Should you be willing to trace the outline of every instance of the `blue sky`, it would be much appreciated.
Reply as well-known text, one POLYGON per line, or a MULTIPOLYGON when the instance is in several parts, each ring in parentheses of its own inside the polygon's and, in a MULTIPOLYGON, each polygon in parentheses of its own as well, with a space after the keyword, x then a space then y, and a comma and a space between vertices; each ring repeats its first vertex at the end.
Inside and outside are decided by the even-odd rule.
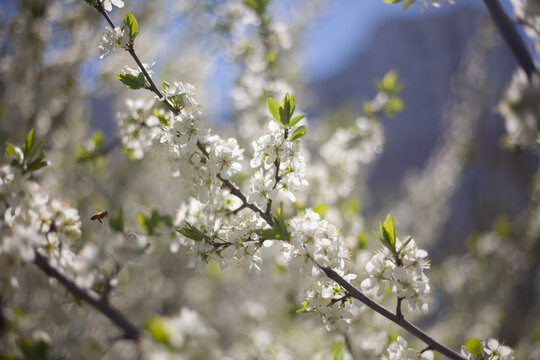
MULTIPOLYGON (((308 78, 313 79, 330 75, 334 72, 356 52, 364 46, 380 24, 394 18, 409 19, 416 19, 451 10, 454 5, 444 3, 440 8, 429 7, 423 10, 417 5, 410 6, 407 11, 403 11, 401 4, 387 4, 380 0, 332 0, 328 2, 327 13, 319 18, 307 34, 303 42, 302 56, 306 64, 308 78)), ((456 3, 470 5, 483 8, 483 2, 479 0, 456 0, 456 3)))

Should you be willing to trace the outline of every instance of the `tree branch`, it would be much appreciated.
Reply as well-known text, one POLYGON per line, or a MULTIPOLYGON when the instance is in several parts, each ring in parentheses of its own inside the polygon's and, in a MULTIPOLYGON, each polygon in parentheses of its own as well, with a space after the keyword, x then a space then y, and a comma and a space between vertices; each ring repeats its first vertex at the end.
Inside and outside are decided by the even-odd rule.
MULTIPOLYGON (((148 89, 158 96, 159 100, 167 106, 170 111, 177 115, 181 114, 181 110, 175 107, 165 98, 152 79, 136 54, 133 43, 127 43, 126 49, 135 61, 150 85, 148 89)), ((219 173, 217 176, 220 181, 222 181, 223 185, 229 189, 231 193, 240 199, 245 207, 251 208, 254 212, 259 213, 262 218, 271 226, 273 226, 274 222, 271 214, 263 211, 256 206, 248 203, 246 197, 237 186, 234 185, 231 181, 223 179, 219 173)), ((99 0, 94 6, 97 10, 106 20, 110 26, 114 29, 116 26, 103 7, 99 0)), ((203 155, 208 158, 208 153, 200 141, 198 139, 197 144, 198 148, 202 151, 203 155)))
POLYGON ((336 272, 330 268, 326 267, 319 267, 329 278, 333 280, 341 286, 354 298, 360 301, 370 308, 388 319, 401 327, 425 343, 432 349, 451 359, 460 360, 466 360, 465 358, 453 350, 438 342, 422 330, 402 317, 400 317, 367 296, 347 281, 336 272))
POLYGON ((532 58, 523 40, 517 31, 512 20, 508 17, 498 0, 483 0, 494 22, 505 41, 513 53, 520 66, 526 73, 529 79, 534 75, 537 71, 532 58))
POLYGON ((123 338, 128 340, 137 341, 142 337, 142 331, 137 327, 118 310, 107 301, 99 296, 97 293, 90 289, 86 290, 81 288, 72 280, 55 268, 48 262, 47 258, 36 251, 34 262, 42 271, 50 277, 55 279, 65 287, 69 292, 90 305, 105 316, 117 327, 124 332, 123 338))

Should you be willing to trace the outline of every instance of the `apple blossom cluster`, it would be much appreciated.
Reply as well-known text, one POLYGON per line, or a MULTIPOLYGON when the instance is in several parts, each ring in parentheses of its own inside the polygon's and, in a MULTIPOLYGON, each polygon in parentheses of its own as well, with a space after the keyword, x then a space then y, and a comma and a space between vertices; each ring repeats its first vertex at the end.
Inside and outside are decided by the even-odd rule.
POLYGON ((197 312, 183 307, 177 315, 168 317, 154 317, 149 320, 146 327, 151 336, 143 339, 141 346, 143 358, 149 360, 163 360, 172 359, 176 360, 203 359, 222 359, 223 357, 219 349, 218 339, 216 331, 206 324, 197 312))
POLYGON ((512 146, 516 146, 532 148, 538 150, 540 146, 540 105, 538 101, 540 94, 540 76, 535 72, 529 80, 523 69, 518 69, 514 74, 512 79, 499 106, 499 110, 504 117, 508 143, 512 146))
POLYGON ((514 351, 510 347, 500 344, 498 340, 491 338, 486 342, 470 337, 462 347, 461 354, 468 360, 492 359, 495 360, 514 360, 514 351))
POLYGON ((426 298, 430 291, 429 278, 424 274, 424 270, 429 269, 430 265, 428 258, 427 260, 428 253, 424 250, 418 248, 414 240, 410 237, 403 241, 395 237, 391 216, 389 216, 383 225, 381 224, 382 237, 380 239, 385 246, 375 253, 366 265, 365 269, 369 277, 362 281, 361 285, 362 291, 368 291, 378 286, 377 296, 381 296, 388 285, 392 293, 396 294, 398 298, 406 300, 409 310, 413 310, 417 307, 426 312, 428 309, 426 298))
POLYGON ((345 245, 342 237, 337 228, 324 219, 310 208, 303 213, 289 220, 290 241, 283 243, 282 256, 290 271, 303 273, 310 276, 309 287, 305 289, 306 300, 304 304, 304 311, 311 311, 319 313, 322 317, 328 330, 337 329, 344 330, 352 319, 351 309, 353 305, 348 293, 325 275, 321 268, 331 268, 348 281, 356 278, 356 274, 349 273, 351 253, 345 245))
POLYGON ((408 343, 399 335, 396 340, 391 343, 386 350, 386 352, 382 355, 381 360, 433 360, 434 356, 433 351, 425 351, 418 355, 412 348, 408 348, 408 343))

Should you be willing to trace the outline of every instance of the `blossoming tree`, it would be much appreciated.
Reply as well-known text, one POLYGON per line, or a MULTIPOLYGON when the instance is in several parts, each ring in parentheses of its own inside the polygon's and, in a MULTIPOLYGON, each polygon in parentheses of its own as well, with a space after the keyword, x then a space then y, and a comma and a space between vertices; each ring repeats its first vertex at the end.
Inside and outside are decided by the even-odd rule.
MULTIPOLYGON (((241 71, 232 96, 238 117, 235 137, 225 137, 211 128, 195 85, 184 81, 158 80, 151 64, 142 62, 153 55, 139 52, 140 33, 151 24, 142 23, 120 0, 84 0, 93 16, 105 19, 106 29, 99 39, 98 48, 102 59, 121 49, 137 66, 126 66, 115 75, 124 86, 147 98, 128 100, 117 116, 117 138, 107 146, 99 133, 75 152, 79 163, 98 163, 117 145, 132 159, 151 159, 149 190, 183 199, 174 215, 154 210, 136 215, 145 233, 127 230, 123 211, 98 211, 92 214, 91 235, 82 234, 81 227, 85 220, 72 205, 48 194, 46 173, 49 163, 35 130, 28 129, 24 143, 7 142, 5 155, 10 161, 0 169, 0 199, 2 211, 0 249, 1 307, 0 334, 5 334, 0 355, 6 358, 38 359, 59 357, 82 358, 216 359, 221 358, 353 358, 361 353, 364 357, 388 359, 514 359, 514 351, 496 338, 479 339, 456 334, 440 338, 416 325, 416 314, 430 312, 430 260, 421 240, 400 232, 391 214, 383 219, 375 236, 378 246, 373 252, 366 244, 364 219, 354 205, 356 174, 375 159, 385 144, 381 118, 398 114, 403 106, 399 94, 403 86, 396 72, 391 70, 377 82, 377 96, 364 103, 364 113, 346 128, 338 128, 323 140, 309 139, 318 135, 317 129, 297 107, 296 99, 278 59, 288 51, 295 23, 278 23, 271 17, 270 0, 219 2, 204 10, 204 16, 216 16, 215 29, 228 25, 241 71), (245 298, 233 306, 232 316, 220 312, 219 297, 244 290, 245 298), (174 299, 189 291, 200 311, 178 306, 174 299), (51 281, 35 285, 36 296, 23 297, 19 289, 43 281, 43 274, 51 281), (165 187, 155 186, 159 172, 175 178, 165 187), (178 264, 196 269, 177 278, 178 264), (313 326, 307 331, 299 317, 307 315, 313 326), (35 309, 35 317, 21 313, 24 307, 35 309), (51 309, 52 314, 39 314, 38 308, 51 309), (43 302, 43 292, 52 294, 43 302), (256 29, 255 33, 244 30, 250 26, 256 29), (247 47, 244 36, 253 40, 247 47)), ((495 0, 485 3, 521 65, 501 103, 510 145, 538 150, 538 72, 514 27, 495 0)), ((540 10, 532 1, 514 0, 515 16, 538 41, 540 10)), ((439 5, 437 1, 422 0, 422 6, 439 5)), ((400 1, 406 9, 416 1, 406 0, 400 1)), ((445 154, 460 153, 454 147, 445 154)))

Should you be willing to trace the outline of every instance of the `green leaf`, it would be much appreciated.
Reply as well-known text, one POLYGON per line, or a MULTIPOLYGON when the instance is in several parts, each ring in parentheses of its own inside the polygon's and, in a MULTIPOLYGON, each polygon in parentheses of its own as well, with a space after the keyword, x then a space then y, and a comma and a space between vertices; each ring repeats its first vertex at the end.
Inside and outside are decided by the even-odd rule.
POLYGON ((470 353, 476 355, 481 355, 483 351, 483 348, 481 342, 477 338, 471 337, 465 341, 465 346, 470 353))
POLYGON ((164 343, 168 343, 168 334, 165 323, 162 318, 157 316, 153 316, 147 321, 146 328, 156 342, 164 343))
POLYGON ((290 240, 290 233, 287 227, 288 225, 284 219, 282 213, 282 205, 280 205, 277 210, 277 216, 273 217, 274 223, 273 227, 269 229, 259 229, 254 232, 264 239, 274 239, 288 241, 290 240))
POLYGON ((137 77, 138 82, 141 87, 147 86, 146 85, 146 79, 144 73, 140 72, 137 77))
POLYGON ((110 228, 115 231, 120 232, 124 232, 124 221, 123 212, 122 208, 111 215, 108 222, 110 228))
POLYGON ((405 0, 403 5, 403 9, 405 12, 412 3, 412 0, 405 0))
POLYGON ((292 119, 289 123, 289 128, 291 128, 295 125, 307 115, 303 114, 302 115, 298 115, 292 119))
POLYGON ((120 74, 115 77, 118 79, 125 85, 129 88, 135 90, 139 89, 145 85, 141 85, 138 77, 130 73, 125 73, 127 74, 120 74))
POLYGON ((158 119, 162 125, 167 126, 169 125, 169 121, 167 119, 158 109, 154 109, 153 113, 158 119))
POLYGON ((181 229, 177 229, 177 231, 186 237, 196 241, 210 241, 211 239, 201 231, 189 223, 187 221, 185 227, 181 229))
POLYGON ((280 111, 281 107, 280 107, 279 103, 270 97, 267 100, 267 105, 268 109, 274 120, 278 122, 279 124, 284 125, 282 121, 281 122, 280 111))
POLYGON ((302 313, 307 311, 307 306, 308 308, 309 303, 308 301, 304 301, 301 303, 302 307, 301 309, 296 310, 296 313, 302 313))
POLYGON ((24 145, 23 146, 23 152, 26 159, 28 156, 28 152, 34 144, 35 138, 35 133, 34 129, 31 129, 27 135, 27 137, 24 145))
POLYGON ((344 358, 344 349, 345 345, 343 341, 338 341, 333 342, 330 349, 330 352, 333 360, 343 360, 344 358))
POLYGON ((35 171, 40 169, 48 165, 48 161, 44 160, 45 155, 43 151, 42 151, 38 157, 27 165, 26 171, 29 172, 35 171))
POLYGON ((6 143, 6 156, 15 156, 19 161, 22 160, 21 157, 21 153, 16 150, 16 146, 14 144, 7 142, 6 143))
POLYGON ((402 111, 404 107, 404 104, 402 99, 398 97, 392 97, 384 106, 383 112, 387 115, 392 116, 402 111))
POLYGON ((320 203, 314 207, 313 208, 312 210, 317 213, 321 215, 322 217, 326 217, 326 216, 328 209, 327 205, 324 203, 320 203))
POLYGON ((393 254, 397 254, 397 251, 395 247, 395 229, 393 219, 390 213, 385 219, 384 223, 379 223, 380 226, 381 236, 379 239, 393 254))
POLYGON ((291 141, 294 140, 296 140, 305 135, 306 131, 307 131, 307 127, 303 125, 303 126, 298 127, 293 133, 291 136, 291 141))
POLYGON ((125 27, 129 30, 129 37, 131 42, 133 42, 138 34, 138 23, 132 12, 127 12, 124 19, 124 23, 125 27))
POLYGON ((156 210, 152 210, 152 211, 149 217, 144 216, 144 214, 140 213, 137 216, 138 221, 143 227, 146 231, 147 235, 155 235, 159 233, 158 231, 159 227, 163 224, 167 226, 172 227, 172 218, 168 215, 160 215, 156 210))
POLYGON ((399 76, 396 70, 389 70, 383 77, 383 78, 378 81, 377 86, 380 91, 391 94, 396 94, 400 92, 403 88, 403 83, 399 80, 399 76))

